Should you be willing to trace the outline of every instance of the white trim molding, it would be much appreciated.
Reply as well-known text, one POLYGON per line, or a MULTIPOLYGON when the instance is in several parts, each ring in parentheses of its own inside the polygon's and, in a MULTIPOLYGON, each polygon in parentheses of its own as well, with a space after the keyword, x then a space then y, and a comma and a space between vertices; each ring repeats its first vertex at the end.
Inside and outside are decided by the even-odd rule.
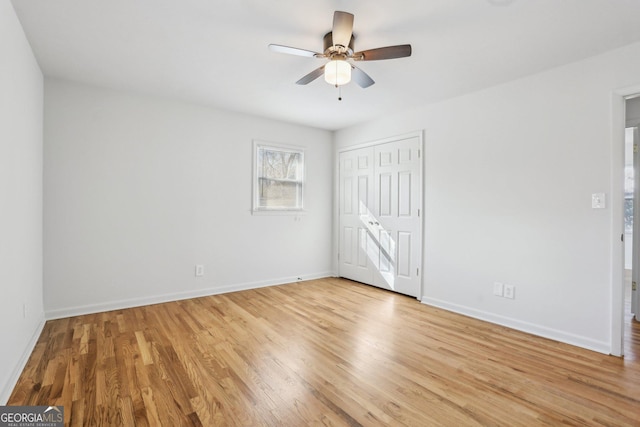
POLYGON ((480 320, 514 329, 523 332, 583 348, 605 354, 609 354, 609 343, 593 340, 589 338, 530 323, 507 317, 444 301, 433 298, 423 297, 421 302, 424 304, 467 316, 480 320))
POLYGON ((171 293, 154 296, 117 300, 104 303, 64 308, 46 311, 46 319, 51 320, 81 315, 98 313, 108 311, 119 310, 148 305, 164 303, 240 291, 287 284, 302 281, 312 280, 334 276, 332 272, 319 272, 321 273, 309 274, 297 277, 285 277, 276 279, 254 282, 232 284, 216 287, 184 292, 171 293))
POLYGON ((0 391, 0 405, 6 405, 10 396, 18 381, 36 345, 46 323, 45 318, 41 318, 33 334, 24 350, 22 355, 18 363, 14 368, 4 389, 0 391))

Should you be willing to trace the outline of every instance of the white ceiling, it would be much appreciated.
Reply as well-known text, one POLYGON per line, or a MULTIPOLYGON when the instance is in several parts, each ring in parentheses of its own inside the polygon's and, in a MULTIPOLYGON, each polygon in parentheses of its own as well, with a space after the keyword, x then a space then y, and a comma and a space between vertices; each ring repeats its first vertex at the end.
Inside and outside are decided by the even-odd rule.
POLYGON ((339 129, 414 105, 429 103, 488 87, 593 55, 640 40, 640 0, 324 0, 12 0, 44 75, 113 88, 179 99, 225 109, 332 130, 339 129), (342 88, 343 101, 337 101, 338 91, 320 78, 306 86, 294 85, 299 78, 323 64, 323 60, 273 53, 266 47, 270 42, 321 52, 323 35, 331 29, 334 9, 354 13, 355 50, 407 43, 412 44, 414 54, 410 58, 358 63, 377 83, 365 90, 352 83, 342 88))

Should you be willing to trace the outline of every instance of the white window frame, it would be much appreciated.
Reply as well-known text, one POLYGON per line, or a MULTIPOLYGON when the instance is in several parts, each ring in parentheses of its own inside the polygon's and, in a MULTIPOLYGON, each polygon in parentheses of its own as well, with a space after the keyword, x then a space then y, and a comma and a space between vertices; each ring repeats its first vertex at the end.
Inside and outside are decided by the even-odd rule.
POLYGON ((252 214, 285 214, 296 215, 304 212, 305 174, 306 174, 305 155, 304 147, 276 143, 272 143, 258 140, 253 140, 253 162, 252 167, 253 171, 252 186, 252 214), (266 150, 286 152, 299 154, 301 167, 300 177, 297 181, 301 187, 298 207, 277 207, 261 206, 259 203, 260 197, 259 190, 260 186, 259 181, 261 177, 259 171, 259 150, 266 150))

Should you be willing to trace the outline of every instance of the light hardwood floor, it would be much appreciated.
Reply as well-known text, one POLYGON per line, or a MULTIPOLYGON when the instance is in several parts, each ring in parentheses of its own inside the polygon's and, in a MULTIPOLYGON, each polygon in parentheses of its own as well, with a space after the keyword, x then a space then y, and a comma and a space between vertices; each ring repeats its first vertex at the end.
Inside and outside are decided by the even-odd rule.
POLYGON ((473 426, 600 425, 615 426, 640 425, 640 328, 636 322, 627 321, 625 358, 612 357, 533 336, 423 305, 415 299, 340 279, 326 279, 49 321, 9 401, 10 405, 64 405, 66 425, 178 426, 183 425, 271 426, 344 425, 473 426))

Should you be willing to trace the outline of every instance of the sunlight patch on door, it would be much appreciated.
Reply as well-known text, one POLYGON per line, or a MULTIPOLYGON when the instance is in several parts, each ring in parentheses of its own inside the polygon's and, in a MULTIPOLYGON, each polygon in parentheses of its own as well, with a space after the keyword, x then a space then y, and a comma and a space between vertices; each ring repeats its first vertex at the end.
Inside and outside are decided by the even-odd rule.
POLYGON ((361 250, 365 252, 369 260, 392 290, 395 290, 395 268, 394 255, 396 252, 396 243, 392 237, 390 232, 384 228, 362 201, 360 201, 360 220, 366 231, 360 239, 361 250))

